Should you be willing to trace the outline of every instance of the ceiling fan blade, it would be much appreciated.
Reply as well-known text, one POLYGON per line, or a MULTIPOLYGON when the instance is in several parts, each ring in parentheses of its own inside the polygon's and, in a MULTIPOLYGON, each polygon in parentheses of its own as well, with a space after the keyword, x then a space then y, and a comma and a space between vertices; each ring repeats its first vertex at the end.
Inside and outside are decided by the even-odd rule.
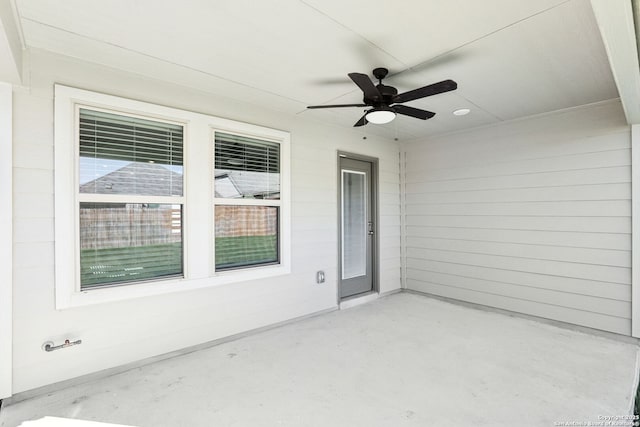
POLYGON ((358 73, 349 73, 348 75, 359 88, 363 91, 365 98, 369 99, 374 100, 381 98, 381 94, 377 88, 366 74, 358 73))
POLYGON ((349 107, 367 107, 367 105, 365 104, 340 104, 336 105, 321 105, 309 106, 306 108, 311 109, 334 108, 349 107))
POLYGON ((396 95, 393 99, 393 103, 402 103, 426 97, 450 91, 457 89, 457 83, 452 80, 445 80, 440 82, 396 95))
POLYGON ((359 121, 354 124, 354 127, 357 127, 366 125, 368 122, 366 118, 366 114, 364 115, 363 115, 359 121))
POLYGON ((430 111, 415 108, 403 105, 396 105, 391 107, 396 113, 416 118, 426 120, 435 116, 435 113, 430 111))

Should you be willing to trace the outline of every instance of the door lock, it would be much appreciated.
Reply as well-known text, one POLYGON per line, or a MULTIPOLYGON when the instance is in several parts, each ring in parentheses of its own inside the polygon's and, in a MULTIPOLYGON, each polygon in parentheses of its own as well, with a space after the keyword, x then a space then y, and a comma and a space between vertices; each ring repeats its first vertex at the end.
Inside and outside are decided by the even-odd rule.
POLYGON ((374 222, 370 221, 368 223, 368 233, 369 235, 373 235, 374 234, 373 223, 374 222))

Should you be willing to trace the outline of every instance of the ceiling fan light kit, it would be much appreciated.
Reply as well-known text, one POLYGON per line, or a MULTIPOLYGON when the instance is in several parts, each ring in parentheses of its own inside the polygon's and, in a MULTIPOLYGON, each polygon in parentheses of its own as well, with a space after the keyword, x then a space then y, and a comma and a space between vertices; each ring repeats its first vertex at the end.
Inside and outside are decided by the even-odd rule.
POLYGON ((419 119, 426 120, 436 115, 432 112, 400 104, 457 89, 457 83, 452 80, 446 80, 416 89, 399 94, 396 88, 382 84, 382 80, 387 76, 388 72, 387 68, 375 68, 372 73, 379 82, 376 86, 366 74, 356 73, 347 74, 351 79, 362 91, 364 96, 362 104, 349 104, 308 106, 309 109, 354 107, 374 107, 369 110, 355 123, 354 127, 362 126, 368 123, 381 124, 389 123, 399 114, 419 119))
POLYGON ((378 124, 385 124, 390 122, 394 120, 396 116, 396 112, 391 109, 392 108, 386 107, 381 107, 379 108, 375 108, 367 112, 365 116, 366 120, 371 123, 378 124))

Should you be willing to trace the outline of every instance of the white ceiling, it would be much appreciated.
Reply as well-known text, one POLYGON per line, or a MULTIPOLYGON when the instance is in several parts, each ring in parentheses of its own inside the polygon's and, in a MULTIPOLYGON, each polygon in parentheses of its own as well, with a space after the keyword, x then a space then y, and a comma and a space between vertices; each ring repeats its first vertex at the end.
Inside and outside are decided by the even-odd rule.
POLYGON ((370 73, 374 67, 385 66, 395 75, 384 81, 397 87, 400 92, 450 78, 458 82, 458 90, 406 104, 438 113, 427 122, 401 116, 388 125, 366 125, 361 131, 391 137, 416 138, 458 130, 618 97, 606 54, 589 0, 402 0, 397 2, 362 0, 184 0, 180 2, 153 0, 67 0, 55 3, 49 0, 15 0, 26 45, 51 51, 193 87, 227 97, 349 128, 363 115, 361 109, 305 110, 307 105, 329 103, 360 103, 362 94, 346 75, 350 72, 370 73), (456 117, 450 112, 463 106, 473 110, 468 116, 456 117))

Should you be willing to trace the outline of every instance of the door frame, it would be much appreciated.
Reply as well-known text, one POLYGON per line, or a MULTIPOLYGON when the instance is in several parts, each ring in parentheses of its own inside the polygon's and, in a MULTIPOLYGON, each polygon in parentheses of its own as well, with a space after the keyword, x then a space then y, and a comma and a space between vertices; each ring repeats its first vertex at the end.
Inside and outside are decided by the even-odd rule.
POLYGON ((341 219, 342 211, 342 192, 341 183, 342 177, 341 164, 341 158, 345 158, 367 162, 371 164, 371 217, 373 221, 373 229, 374 233, 372 237, 371 248, 372 276, 372 292, 379 293, 380 285, 379 287, 380 267, 379 263, 380 245, 380 240, 379 235, 380 225, 378 184, 379 166, 379 159, 374 157, 338 150, 336 158, 337 170, 337 216, 337 259, 337 275, 336 300, 339 306, 340 302, 354 297, 341 298, 340 295, 342 264, 342 223, 341 219))
POLYGON ((12 307, 13 303, 12 294, 13 281, 12 276, 12 249, 13 245, 12 230, 12 176, 13 172, 12 159, 12 85, 0 81, 0 216, 0 399, 12 396, 12 353, 13 349, 12 332, 12 307))

